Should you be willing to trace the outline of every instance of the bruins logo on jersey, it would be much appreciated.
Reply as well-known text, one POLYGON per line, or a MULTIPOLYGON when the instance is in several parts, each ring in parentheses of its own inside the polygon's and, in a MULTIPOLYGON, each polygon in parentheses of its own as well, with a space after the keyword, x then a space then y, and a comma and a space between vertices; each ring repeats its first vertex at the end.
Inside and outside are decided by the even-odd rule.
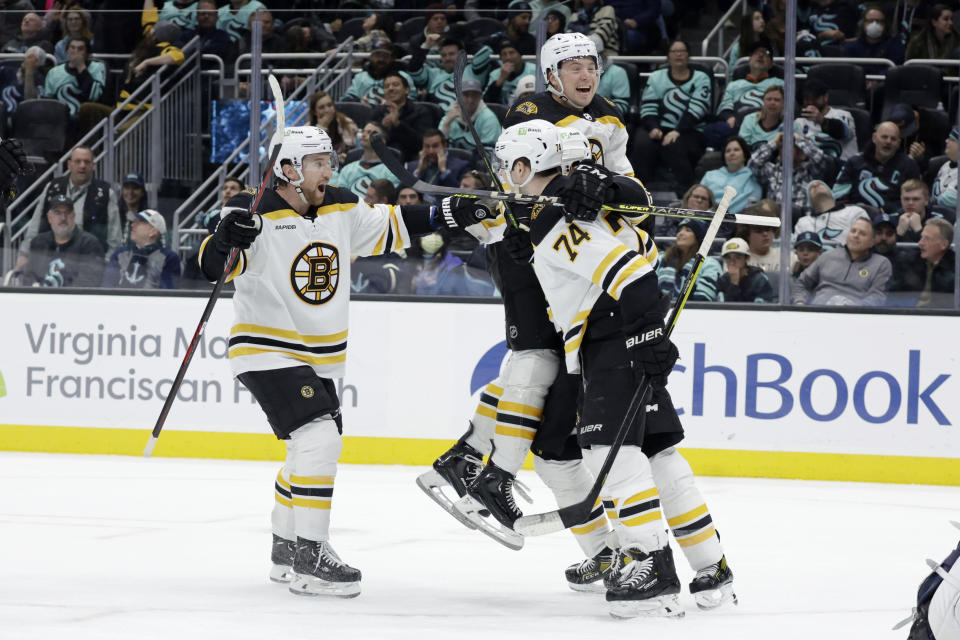
POLYGON ((590 147, 590 151, 594 161, 597 164, 604 165, 604 152, 602 143, 597 138, 589 138, 590 147))
POLYGON ((290 274, 291 284, 298 297, 308 304, 319 305, 328 302, 335 294, 339 279, 339 251, 335 246, 320 242, 314 242, 304 249, 293 261, 290 274))
POLYGON ((536 104, 530 101, 526 101, 515 107, 515 110, 520 113, 527 115, 532 115, 538 113, 538 108, 536 104))

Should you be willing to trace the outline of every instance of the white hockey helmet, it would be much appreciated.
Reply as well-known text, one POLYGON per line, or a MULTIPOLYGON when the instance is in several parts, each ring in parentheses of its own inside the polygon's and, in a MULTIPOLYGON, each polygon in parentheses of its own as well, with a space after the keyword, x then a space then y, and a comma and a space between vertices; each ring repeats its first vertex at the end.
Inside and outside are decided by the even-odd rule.
POLYGON ((503 131, 498 139, 494 149, 494 154, 497 164, 496 170, 499 177, 514 189, 518 189, 528 183, 536 173, 559 167, 564 175, 568 174, 574 162, 582 161, 591 158, 589 141, 583 133, 573 128, 561 128, 543 119, 535 119, 511 126, 503 131), (525 181, 519 184, 514 183, 511 177, 511 172, 517 160, 525 158, 531 167, 531 172, 525 181))
POLYGON ((336 170, 338 157, 333 148, 331 137, 321 128, 314 126, 299 126, 295 127, 287 127, 275 133, 267 151, 270 155, 277 144, 281 144, 281 149, 273 169, 275 176, 294 185, 298 189, 303 180, 303 175, 301 171, 303 158, 308 155, 325 153, 330 154, 331 169, 336 170), (282 170, 282 165, 285 161, 290 163, 298 174, 299 179, 291 182, 282 170))
POLYGON ((559 91, 552 86, 549 81, 548 72, 552 72, 559 82, 559 67, 564 60, 586 57, 591 57, 596 61, 598 78, 602 73, 602 61, 598 53, 596 45, 593 40, 580 33, 558 33, 549 38, 542 46, 540 54, 541 73, 548 91, 562 96, 562 84, 559 91))

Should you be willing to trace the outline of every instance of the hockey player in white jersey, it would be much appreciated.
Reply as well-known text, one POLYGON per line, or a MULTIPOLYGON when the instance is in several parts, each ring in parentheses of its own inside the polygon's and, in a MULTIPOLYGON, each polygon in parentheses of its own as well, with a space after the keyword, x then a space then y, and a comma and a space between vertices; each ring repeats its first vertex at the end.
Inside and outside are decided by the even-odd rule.
POLYGON ((248 212, 254 195, 248 191, 233 197, 224 205, 216 232, 202 242, 199 261, 206 277, 214 281, 223 273, 228 253, 235 247, 242 250, 229 279, 236 284, 234 323, 230 331, 229 356, 233 373, 257 399, 277 437, 286 443, 286 463, 276 477, 272 523, 273 537, 271 581, 286 583, 295 594, 352 597, 360 593, 361 572, 343 562, 329 544, 329 525, 338 457, 342 446, 342 420, 333 378, 343 377, 346 356, 351 255, 380 255, 409 246, 411 233, 431 233, 431 207, 368 206, 348 190, 326 185, 338 159, 328 135, 318 127, 290 127, 276 134, 270 148, 282 147, 273 170, 278 186, 264 193, 255 212, 248 212))

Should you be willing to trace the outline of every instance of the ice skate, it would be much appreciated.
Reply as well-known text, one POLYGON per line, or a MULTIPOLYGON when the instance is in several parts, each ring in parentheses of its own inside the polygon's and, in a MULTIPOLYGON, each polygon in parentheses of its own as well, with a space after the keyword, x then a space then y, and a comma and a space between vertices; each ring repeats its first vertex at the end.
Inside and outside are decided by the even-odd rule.
POLYGON ((454 502, 466 494, 466 486, 476 478, 483 466, 482 454, 461 439, 433 463, 433 469, 419 476, 416 481, 419 487, 442 508, 471 530, 477 527, 454 507, 454 502), (452 495, 451 488, 456 495, 452 495))
POLYGON ((667 547, 648 553, 637 547, 624 548, 622 553, 630 557, 630 562, 620 569, 612 586, 607 590, 606 599, 610 604, 610 616, 617 618, 631 618, 641 616, 682 617, 684 612, 679 603, 680 584, 676 572, 671 549, 667 547))
POLYGON ((273 539, 271 556, 272 566, 269 576, 270 580, 277 583, 289 583, 293 578, 293 566, 296 549, 296 544, 293 540, 288 540, 273 533, 273 539))
POLYGON ((513 494, 514 486, 522 497, 529 502, 529 497, 520 483, 516 482, 514 476, 500 468, 491 462, 486 465, 474 481, 467 486, 467 495, 455 504, 455 508, 468 518, 477 529, 503 545, 515 550, 522 548, 524 539, 512 529, 512 524, 523 514, 516 506, 513 494))
POLYGON ((598 554, 571 565, 565 571, 565 576, 569 587, 574 591, 585 592, 604 593, 607 588, 604 583, 614 566, 618 555, 608 547, 604 547, 598 554))
POLYGON ((704 611, 717 608, 728 602, 738 605, 738 600, 733 590, 733 575, 724 555, 719 561, 699 570, 689 586, 690 593, 694 596, 697 606, 704 611))
POLYGON ((336 553, 328 541, 317 542, 298 538, 293 566, 294 574, 290 583, 289 589, 293 594, 310 596, 325 595, 347 598, 357 597, 360 593, 361 572, 343 562, 336 553))

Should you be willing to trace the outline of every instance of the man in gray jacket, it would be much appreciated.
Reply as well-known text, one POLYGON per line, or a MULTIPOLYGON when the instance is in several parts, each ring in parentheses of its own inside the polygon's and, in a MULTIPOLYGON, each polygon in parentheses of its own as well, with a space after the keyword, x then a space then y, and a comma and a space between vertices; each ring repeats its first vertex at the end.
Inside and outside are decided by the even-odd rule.
POLYGON ((835 248, 823 254, 801 274, 792 285, 792 299, 794 304, 847 305, 880 306, 884 304, 886 297, 885 289, 892 272, 889 260, 872 252, 874 230, 870 221, 859 217, 853 222, 847 235, 845 246, 835 248))

